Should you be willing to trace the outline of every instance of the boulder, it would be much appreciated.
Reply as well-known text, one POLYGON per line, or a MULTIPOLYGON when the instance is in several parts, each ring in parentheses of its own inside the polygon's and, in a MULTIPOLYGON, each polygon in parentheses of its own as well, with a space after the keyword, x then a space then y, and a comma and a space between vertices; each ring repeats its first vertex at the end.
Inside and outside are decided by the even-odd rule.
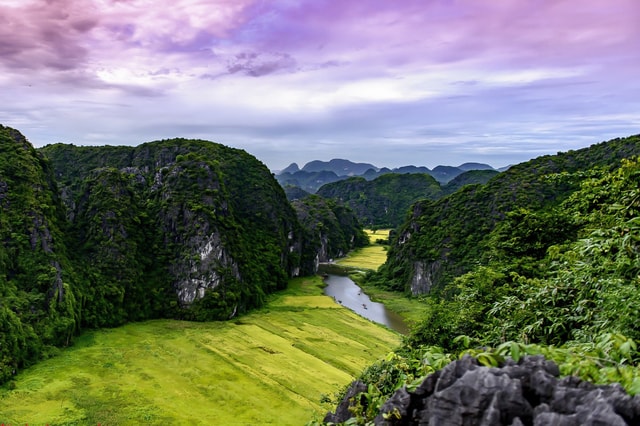
MULTIPOLYGON (((559 369, 557 365, 541 356, 526 356, 515 362, 510 359, 497 368, 481 366, 475 358, 465 356, 426 378, 415 390, 399 389, 384 403, 374 421, 375 425, 385 426, 398 425, 483 426, 496 425, 514 426, 535 425, 640 425, 640 396, 630 397, 619 384, 607 385, 595 385, 575 377, 559 378, 559 369)), ((324 422, 343 423, 353 416, 348 407, 356 395, 366 391, 367 387, 361 382, 354 382, 335 414, 329 412, 324 422)), ((365 401, 361 396, 360 403, 365 401)))

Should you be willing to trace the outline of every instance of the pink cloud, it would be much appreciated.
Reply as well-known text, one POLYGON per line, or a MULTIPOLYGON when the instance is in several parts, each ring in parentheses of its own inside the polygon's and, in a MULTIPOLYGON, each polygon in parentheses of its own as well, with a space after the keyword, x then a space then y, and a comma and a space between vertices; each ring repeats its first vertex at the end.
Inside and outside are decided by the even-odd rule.
POLYGON ((315 69, 322 63, 353 64, 383 72, 390 68, 408 65, 424 66, 473 60, 502 66, 571 65, 589 62, 589 57, 596 53, 606 58, 622 49, 628 49, 628 56, 637 58, 635 45, 640 38, 640 3, 635 0, 584 0, 579 3, 567 0, 545 0, 533 2, 521 0, 415 0, 395 1, 367 0, 337 1, 321 0, 290 2, 281 1, 259 2, 252 0, 192 0, 150 1, 146 0, 60 1, 35 0, 22 6, 0 7, 0 51, 4 68, 66 70, 115 61, 126 62, 132 55, 152 63, 154 56, 166 53, 184 55, 185 65, 204 59, 197 53, 204 50, 216 55, 221 67, 245 71, 249 75, 265 75, 272 69, 288 70, 315 69), (252 51, 264 59, 242 62, 236 56, 252 51))
POLYGON ((482 144, 491 138, 531 142, 535 136, 523 137, 524 133, 540 135, 539 122, 554 123, 548 133, 570 129, 572 140, 587 140, 577 129, 584 120, 594 123, 592 134, 616 136, 625 129, 637 129, 640 57, 640 0, 0 0, 0 93, 20 104, 19 110, 6 102, 0 115, 18 120, 28 115, 32 126, 45 127, 69 140, 109 141, 111 137, 133 142, 178 135, 242 142, 246 140, 273 141, 291 138, 282 156, 306 139, 315 146, 343 145, 359 139, 369 142, 377 138, 382 146, 391 138, 413 149, 428 139, 453 138, 462 142, 480 132, 482 144))
POLYGON ((422 63, 427 64, 479 58, 483 60, 527 66, 549 61, 560 64, 573 64, 584 61, 593 53, 608 55, 619 49, 629 49, 630 54, 640 37, 640 3, 635 0, 614 0, 603 2, 599 0, 569 1, 544 0, 535 2, 519 0, 400 1, 396 2, 369 0, 341 2, 316 0, 273 9, 254 16, 248 35, 260 49, 310 57, 322 57, 326 60, 351 58, 381 64, 422 63))
POLYGON ((73 68, 86 59, 89 52, 82 42, 82 37, 97 25, 98 17, 89 10, 80 9, 76 6, 78 2, 70 0, 64 0, 57 2, 40 1, 33 3, 28 3, 22 7, 0 7, 0 52, 2 52, 2 63, 5 67, 21 69, 38 68, 51 68, 61 70, 65 70, 73 68))

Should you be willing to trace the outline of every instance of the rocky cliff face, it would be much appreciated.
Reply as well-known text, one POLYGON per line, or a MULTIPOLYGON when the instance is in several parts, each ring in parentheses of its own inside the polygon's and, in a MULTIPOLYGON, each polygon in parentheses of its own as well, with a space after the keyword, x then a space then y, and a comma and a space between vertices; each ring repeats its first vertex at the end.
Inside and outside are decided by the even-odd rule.
POLYGON ((73 285, 73 273, 65 244, 66 221, 63 207, 58 197, 58 191, 49 165, 44 157, 34 149, 18 131, 0 125, 0 383, 15 373, 22 364, 37 360, 44 346, 67 344, 76 330, 78 313, 77 292, 73 285))
MULTIPOLYGON (((452 426, 473 425, 483 426, 508 425, 516 426, 531 425, 631 425, 640 423, 640 396, 631 397, 618 385, 597 386, 573 377, 559 378, 558 366, 540 356, 524 357, 517 363, 510 360, 500 367, 492 368, 479 365, 476 359, 466 356, 437 372, 430 375, 413 391, 402 388, 395 392, 382 406, 374 421, 374 425, 448 425, 452 426)), ((335 423, 345 422, 354 415, 349 409, 359 402, 361 406, 367 404, 362 395, 368 388, 360 382, 354 382, 336 412, 327 414, 324 421, 335 423)))
MULTIPOLYGON (((124 311, 118 322, 129 321, 132 306, 143 305, 142 299, 156 293, 157 304, 150 311, 192 308, 194 313, 182 312, 188 318, 224 318, 260 305, 265 294, 285 286, 290 273, 298 267, 295 254, 301 245, 299 225, 284 193, 265 166, 247 153, 209 142, 177 139, 144 144, 138 147, 76 147, 69 145, 51 145, 42 150, 53 163, 56 174, 62 183, 70 218, 80 234, 79 242, 85 261, 94 263, 97 270, 87 279, 96 287, 116 289, 110 308, 124 311), (206 308, 200 303, 210 293, 206 308), (134 305, 122 308, 129 300, 134 305)), ((103 326, 97 314, 94 321, 103 326)))
POLYGON ((368 244, 368 238, 364 233, 355 213, 347 207, 339 205, 331 200, 327 200, 315 195, 311 195, 300 200, 294 200, 292 204, 303 229, 304 237, 303 236, 304 246, 302 250, 301 264, 302 272, 306 274, 317 272, 320 263, 344 256, 350 250, 368 244))

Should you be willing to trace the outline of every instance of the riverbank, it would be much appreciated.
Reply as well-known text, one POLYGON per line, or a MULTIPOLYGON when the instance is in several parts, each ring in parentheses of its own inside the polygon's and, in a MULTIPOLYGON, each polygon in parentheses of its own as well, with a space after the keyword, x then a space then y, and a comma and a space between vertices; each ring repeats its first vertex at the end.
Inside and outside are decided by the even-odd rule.
POLYGON ((410 329, 424 318, 425 314, 425 303, 418 298, 414 297, 409 297, 401 293, 385 290, 371 284, 367 284, 362 273, 358 272, 353 272, 348 275, 370 298, 372 301, 384 304, 386 308, 402 317, 407 325, 410 329))
POLYGON ((376 322, 404 335, 408 334, 409 328, 402 317, 386 308, 384 304, 372 301, 368 295, 348 276, 327 274, 324 278, 326 286, 324 289, 325 294, 332 297, 336 302, 350 309, 361 316, 370 320, 376 322))
POLYGON ((228 322, 193 323, 173 320, 158 320, 130 324, 118 328, 84 333, 73 347, 64 350, 57 356, 25 370, 16 377, 13 390, 0 390, 2 405, 0 423, 9 424, 221 424, 266 424, 299 425, 317 416, 323 417, 328 407, 321 404, 324 395, 330 396, 343 388, 368 365, 387 354, 400 343, 399 335, 360 317, 322 294, 323 283, 319 276, 292 280, 287 290, 272 296, 267 307, 228 322))
POLYGON ((372 301, 384 304, 387 309, 402 317, 409 328, 418 323, 424 316, 425 305, 419 298, 409 297, 401 293, 389 291, 367 284, 364 278, 369 271, 375 271, 386 261, 387 247, 384 243, 389 239, 390 230, 365 230, 369 238, 371 245, 366 247, 357 249, 349 253, 343 258, 335 260, 336 272, 347 275, 367 294, 372 301))

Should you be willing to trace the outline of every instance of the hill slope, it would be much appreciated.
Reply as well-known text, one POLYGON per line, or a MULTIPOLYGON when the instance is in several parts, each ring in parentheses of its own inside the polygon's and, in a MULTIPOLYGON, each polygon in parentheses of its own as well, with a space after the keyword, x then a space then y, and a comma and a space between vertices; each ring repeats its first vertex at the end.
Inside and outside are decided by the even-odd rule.
POLYGON ((225 318, 262 304, 265 294, 286 286, 288 276, 297 266, 290 258, 300 232, 296 218, 283 192, 264 165, 245 152, 205 141, 175 139, 144 144, 137 147, 78 147, 60 144, 47 146, 41 150, 51 161, 62 190, 72 224, 76 230, 75 241, 79 264, 92 264, 81 281, 90 283, 89 288, 108 289, 109 295, 97 295, 91 304, 96 310, 91 326, 115 325, 131 320, 132 313, 152 309, 145 301, 150 294, 158 297, 158 309, 179 312, 181 308, 192 308, 182 314, 192 318, 225 318), (106 312, 120 312, 119 316, 103 319, 106 312), (106 303, 100 308, 98 301, 106 303))
POLYGON ((325 185, 318 190, 317 194, 323 197, 333 199, 346 205, 353 209, 360 220, 365 226, 388 227, 398 226, 404 220, 409 208, 413 202, 422 199, 438 199, 442 193, 442 189, 436 180, 428 174, 398 174, 392 173, 380 176, 372 181, 368 181, 361 177, 355 177, 325 185))
MULTIPOLYGON (((496 176, 484 185, 470 185, 457 192, 436 201, 419 201, 413 207, 410 216, 403 225, 390 249, 387 262, 381 267, 378 279, 389 287, 417 294, 429 292, 434 287, 440 287, 480 262, 486 261, 488 239, 492 230, 507 217, 509 212, 522 208, 535 211, 544 210, 558 204, 579 188, 580 181, 585 178, 584 173, 594 167, 618 168, 621 159, 640 154, 640 136, 633 136, 601 143, 581 150, 541 157, 519 164, 496 176)), ((565 232, 564 223, 556 223, 548 232, 565 232)), ((570 238, 571 229, 566 228, 566 237, 570 238)))
POLYGON ((74 347, 66 349, 57 356, 26 370, 17 377, 11 391, 0 389, 1 417, 5 424, 188 424, 192 425, 231 424, 263 424, 300 425, 323 413, 321 401, 346 385, 369 363, 383 356, 399 343, 399 335, 356 315, 323 294, 319 277, 293 280, 291 288, 273 297, 268 309, 255 311, 235 321, 199 323, 170 320, 155 320, 130 324, 115 329, 86 332, 74 347))
MULTIPOLYGON (((0 337, 0 382, 6 381, 20 368, 48 355, 55 347, 69 345, 81 329, 112 326, 152 318, 174 318, 198 320, 228 319, 263 305, 267 294, 286 287, 289 278, 301 272, 301 259, 315 257, 318 246, 302 239, 310 234, 300 223, 282 188, 263 164, 244 151, 205 141, 176 139, 148 143, 135 147, 80 147, 58 144, 36 150, 17 130, 0 126, 0 318, 4 329, 0 337)), ((339 215, 344 225, 330 234, 327 245, 353 243, 352 234, 345 236, 342 231, 354 232, 354 215, 346 210, 339 215)), ((314 273, 309 267, 302 272, 314 273)))

